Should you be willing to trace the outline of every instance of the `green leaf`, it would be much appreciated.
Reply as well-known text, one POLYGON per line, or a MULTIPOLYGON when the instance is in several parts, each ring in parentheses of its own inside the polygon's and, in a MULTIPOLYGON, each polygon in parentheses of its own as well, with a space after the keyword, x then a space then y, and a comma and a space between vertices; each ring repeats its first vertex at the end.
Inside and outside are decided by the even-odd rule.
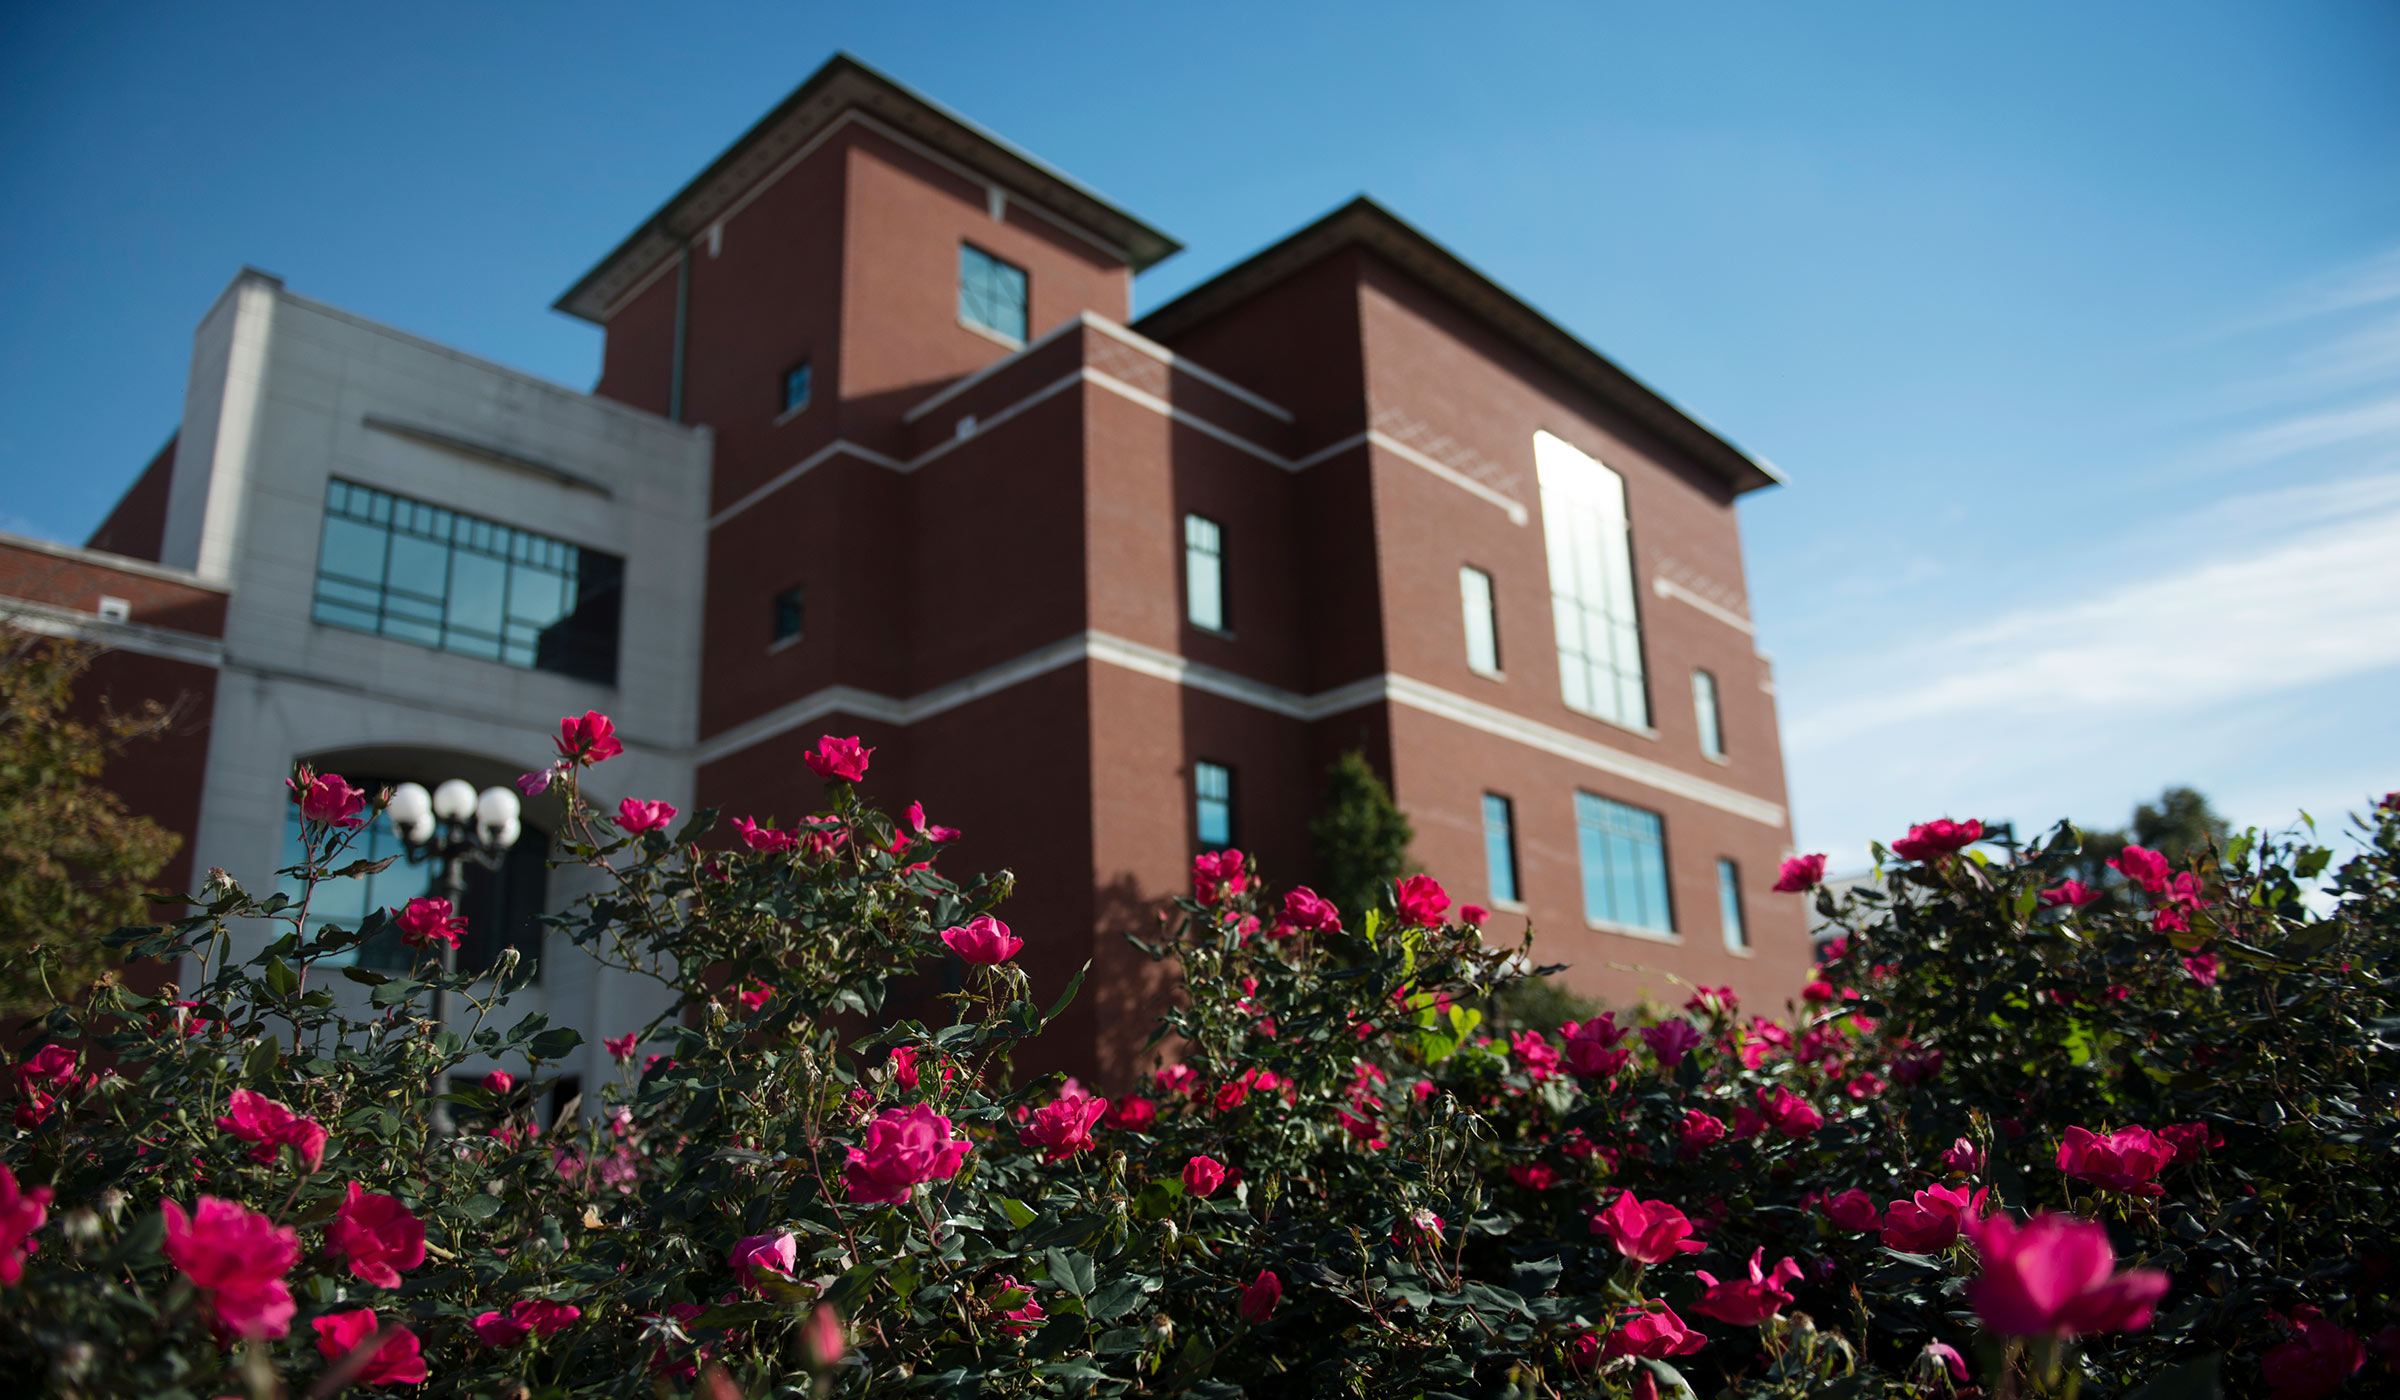
POLYGON ((1036 1218, 1036 1212, 1020 1200, 1005 1196, 995 1196, 991 1198, 1000 1208, 1006 1216, 1012 1228, 1021 1229, 1036 1218))
POLYGON ((387 1007, 409 1003, 424 988, 423 984, 407 978, 394 978, 375 986, 370 996, 370 1002, 376 1007, 387 1007))
POLYGON ((1087 1312, 1095 1321, 1106 1322, 1121 1316, 1137 1307, 1157 1284, 1156 1280, 1137 1275, 1126 1275, 1111 1283, 1092 1298, 1087 1307, 1087 1312))
POLYGON ((354 982, 373 987, 379 987, 392 980, 389 975, 352 965, 341 968, 343 976, 354 982))
POLYGON ((1651 1358, 1639 1358, 1659 1385, 1661 1396, 1673 1396, 1681 1400, 1696 1400, 1695 1393, 1677 1368, 1662 1360, 1651 1358))
POLYGON ((1088 1296, 1095 1287, 1095 1266, 1091 1257, 1078 1250, 1064 1250, 1052 1248, 1045 1252, 1051 1281, 1078 1298, 1088 1296))
POLYGON ((2212 1353, 2198 1359, 2157 1373, 2141 1386, 2126 1396, 2126 1400, 2222 1400, 2221 1354, 2212 1353))
POLYGON ((298 989, 300 984, 298 973, 280 957, 270 957, 265 960, 264 977, 268 990, 277 1000, 291 997, 298 989))
POLYGON ((244 1075, 253 1080, 264 1080, 272 1075, 280 1059, 280 1051, 276 1038, 270 1034, 261 1038, 246 1056, 244 1063, 244 1075))
POLYGON ((547 1060, 561 1059, 583 1043, 579 1032, 570 1027, 557 1027, 542 1031, 532 1039, 527 1048, 531 1057, 547 1060))
POLYGON ((484 1192, 477 1192, 461 1198, 454 1208, 456 1213, 472 1220, 487 1220, 502 1210, 503 1202, 500 1198, 484 1192))
POLYGON ((1052 1006, 1044 1019, 1045 1025, 1059 1016, 1078 992, 1091 966, 1091 961, 1087 960, 1083 966, 1074 974, 1066 988, 1052 1006))

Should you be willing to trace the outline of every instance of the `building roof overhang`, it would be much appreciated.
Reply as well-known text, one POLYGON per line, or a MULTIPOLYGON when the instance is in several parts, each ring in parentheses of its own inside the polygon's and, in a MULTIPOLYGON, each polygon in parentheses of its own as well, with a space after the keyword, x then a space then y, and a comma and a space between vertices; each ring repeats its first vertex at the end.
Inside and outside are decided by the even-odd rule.
POLYGON ((1181 249, 1178 242, 1032 155, 845 54, 836 54, 704 169, 554 303, 555 310, 601 324, 618 301, 701 234, 800 149, 849 111, 858 111, 901 132, 1015 199, 1039 208, 1120 255, 1137 273, 1181 249))
POLYGON ((1370 198, 1361 196, 1136 320, 1136 331, 1172 346, 1177 337, 1349 246, 1369 249, 1459 306, 1573 382, 1624 411, 1729 483, 1736 495, 1787 481, 1781 470, 1739 448, 1696 416, 1638 379, 1499 284, 1370 198))

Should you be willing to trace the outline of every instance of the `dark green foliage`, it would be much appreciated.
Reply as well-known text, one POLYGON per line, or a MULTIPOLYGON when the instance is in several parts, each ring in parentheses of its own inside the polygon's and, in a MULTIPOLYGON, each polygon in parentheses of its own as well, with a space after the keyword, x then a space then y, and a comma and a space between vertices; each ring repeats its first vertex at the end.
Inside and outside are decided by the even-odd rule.
POLYGON ((1316 891, 1339 907, 1345 923, 1355 927, 1365 911, 1377 907, 1394 880, 1405 873, 1407 850, 1413 838, 1413 828, 1363 754, 1355 750, 1343 753, 1328 769, 1319 813, 1310 825, 1316 891))

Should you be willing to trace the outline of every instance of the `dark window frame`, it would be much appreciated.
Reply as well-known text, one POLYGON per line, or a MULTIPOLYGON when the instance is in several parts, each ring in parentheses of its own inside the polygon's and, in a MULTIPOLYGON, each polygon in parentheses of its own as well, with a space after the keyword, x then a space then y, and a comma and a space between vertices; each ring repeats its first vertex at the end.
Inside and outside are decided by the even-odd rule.
POLYGON ((804 357, 784 371, 780 381, 781 393, 780 417, 787 418, 806 409, 813 399, 813 365, 811 360, 804 357), (798 386, 798 397, 794 397, 795 380, 798 386))
POLYGON ((805 635, 806 598, 804 585, 796 584, 775 593, 770 600, 770 634, 769 645, 778 647, 795 643, 805 635), (786 628, 787 608, 790 626, 786 628))
POLYGON ((1021 346, 1029 343, 1031 319, 1030 271, 968 241, 960 241, 958 316, 962 324, 1021 346), (999 309, 991 283, 996 271, 1015 274, 1015 329, 997 323, 991 314, 999 309), (973 259, 980 259, 987 265, 979 279, 973 259))

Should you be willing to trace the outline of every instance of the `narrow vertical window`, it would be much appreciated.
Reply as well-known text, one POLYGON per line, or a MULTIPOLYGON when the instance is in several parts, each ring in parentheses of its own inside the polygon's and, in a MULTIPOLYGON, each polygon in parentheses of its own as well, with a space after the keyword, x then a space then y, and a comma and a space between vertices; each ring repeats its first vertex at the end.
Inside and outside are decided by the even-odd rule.
POLYGON ((1461 566, 1460 579, 1467 657, 1471 669, 1489 675, 1497 675, 1500 671, 1492 579, 1488 573, 1471 566, 1461 566))
POLYGON ((1575 801, 1586 916, 1588 921, 1663 934, 1674 932, 1660 814, 1578 791, 1575 801))
POLYGON ((811 394, 811 367, 809 361, 803 360, 785 371, 782 382, 781 413, 786 416, 796 413, 808 406, 811 394))
POLYGON ((1736 861, 1721 858, 1717 863, 1722 930, 1726 949, 1733 951, 1745 951, 1749 946, 1743 916, 1739 871, 1736 861))
POLYGON ((1028 280, 1025 271, 970 245, 961 244, 959 315, 962 322, 1020 345, 1026 339, 1028 326, 1028 280))
POLYGON ((795 586, 775 594, 771 602, 771 644, 781 644, 798 640, 803 633, 805 617, 804 612, 805 596, 803 587, 795 586))
POLYGON ((1693 694, 1701 751, 1710 758, 1725 757, 1717 685, 1713 674, 1705 670, 1694 670, 1693 675, 1693 694))
POLYGON ((1563 699, 1573 709, 1627 726, 1647 727, 1649 716, 1623 483, 1618 474, 1552 434, 1536 432, 1535 446, 1563 699))
POLYGON ((1483 796, 1483 817, 1490 899, 1499 904, 1516 904, 1520 901, 1513 827, 1513 804, 1508 797, 1488 793, 1483 796))
POLYGON ((1192 624, 1213 631, 1225 632, 1225 613, 1222 529, 1216 522, 1195 514, 1187 514, 1184 519, 1185 565, 1188 619, 1192 624))
POLYGON ((1195 830, 1199 844, 1206 849, 1221 849, 1234 843, 1233 804, 1233 774, 1229 767, 1211 762, 1201 761, 1194 764, 1195 830))

